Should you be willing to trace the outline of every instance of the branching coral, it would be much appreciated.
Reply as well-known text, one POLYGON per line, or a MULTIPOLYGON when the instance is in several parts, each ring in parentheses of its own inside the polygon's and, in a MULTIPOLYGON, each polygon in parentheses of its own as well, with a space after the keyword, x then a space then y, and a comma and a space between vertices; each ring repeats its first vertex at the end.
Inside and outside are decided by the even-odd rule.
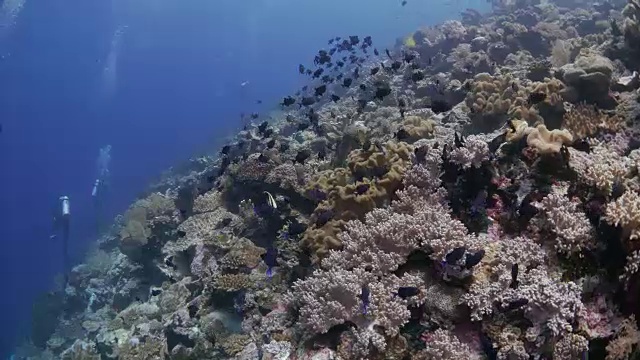
POLYGON ((617 331, 614 339, 606 346, 607 355, 606 360, 618 360, 629 359, 630 357, 638 347, 640 343, 640 332, 637 327, 635 317, 631 316, 630 318, 624 320, 617 331))
POLYGON ((572 148, 569 149, 570 156, 569 165, 578 174, 578 180, 584 184, 593 188, 607 195, 611 193, 615 184, 621 182, 624 177, 628 174, 630 165, 629 160, 603 144, 593 143, 590 153, 578 151, 572 148))
POLYGON ((545 221, 551 231, 554 235, 554 246, 556 251, 567 254, 578 253, 584 249, 593 248, 595 245, 595 230, 584 213, 578 209, 579 204, 578 201, 570 199, 561 193, 553 192, 544 197, 538 205, 542 211, 545 221))
POLYGON ((479 168, 483 162, 489 160, 490 154, 489 148, 487 142, 483 140, 479 137, 474 135, 471 135, 465 139, 464 146, 458 147, 452 150, 450 154, 450 160, 465 169, 472 167, 479 168))
POLYGON ((362 269, 349 270, 338 268, 327 270, 316 270, 310 278, 296 281, 293 286, 293 292, 286 296, 288 301, 300 306, 300 319, 303 326, 312 333, 325 333, 333 326, 349 321, 357 326, 356 335, 359 346, 357 351, 363 355, 367 355, 370 342, 376 348, 382 352, 386 346, 384 338, 375 328, 382 328, 386 336, 396 336, 401 326, 410 320, 410 312, 407 307, 410 303, 416 305, 421 303, 425 300, 419 298, 405 299, 393 295, 400 286, 420 286, 421 280, 416 276, 406 274, 402 278, 391 274, 379 279, 372 273, 362 269), (366 308, 361 299, 362 287, 369 289, 370 293, 366 308))
POLYGON ((517 302, 524 310, 524 315, 535 325, 527 330, 527 336, 535 337, 542 335, 543 331, 548 330, 552 335, 556 336, 572 332, 572 323, 583 307, 580 297, 581 293, 580 287, 572 282, 561 282, 558 277, 550 274, 545 267, 534 268, 525 273, 521 272, 518 278, 519 284, 516 288, 510 287, 511 281, 511 273, 503 264, 496 266, 491 277, 488 282, 476 283, 472 284, 468 294, 464 295, 463 299, 472 310, 472 319, 479 320, 501 308, 506 308, 517 302), (497 301, 498 307, 494 307, 497 301))
POLYGON ((638 240, 640 237, 640 195, 634 191, 628 191, 613 202, 608 204, 605 213, 604 220, 615 226, 620 226, 623 231, 622 237, 629 240, 630 249, 639 249, 638 240))
POLYGON ((471 350, 467 344, 463 343, 454 335, 448 331, 440 328, 432 333, 422 335, 425 340, 426 348, 415 355, 413 359, 419 360, 440 359, 444 360, 473 359, 480 359, 480 357, 471 350))

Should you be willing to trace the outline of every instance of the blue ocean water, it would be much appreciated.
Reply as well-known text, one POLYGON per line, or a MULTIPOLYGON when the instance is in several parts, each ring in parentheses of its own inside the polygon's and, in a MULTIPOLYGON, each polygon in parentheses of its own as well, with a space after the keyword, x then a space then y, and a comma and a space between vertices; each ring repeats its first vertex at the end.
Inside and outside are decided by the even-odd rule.
MULTIPOLYGON (((4 320, 0 335, 0 354, 6 355, 28 331, 31 304, 35 297, 53 286, 55 276, 64 270, 60 239, 50 239, 52 223, 51 206, 60 195, 69 195, 72 209, 71 259, 78 263, 97 235, 90 192, 96 175, 95 161, 102 146, 112 144, 111 182, 103 216, 107 223, 130 204, 161 171, 197 153, 213 152, 240 127, 239 113, 272 111, 279 99, 305 84, 305 79, 296 72, 298 63, 309 64, 317 51, 333 36, 371 35, 376 47, 392 46, 397 38, 424 26, 459 17, 458 13, 468 7, 483 9, 487 6, 482 0, 409 0, 404 8, 397 0, 336 0, 314 1, 286 0, 190 0, 180 1, 158 0, 125 1, 83 0, 26 0, 20 12, 14 11, 15 23, 0 22, 0 180, 0 239, 3 245, 0 254, 0 318, 4 320)), ((5 0, 3 11, 11 5, 21 1, 5 0)))

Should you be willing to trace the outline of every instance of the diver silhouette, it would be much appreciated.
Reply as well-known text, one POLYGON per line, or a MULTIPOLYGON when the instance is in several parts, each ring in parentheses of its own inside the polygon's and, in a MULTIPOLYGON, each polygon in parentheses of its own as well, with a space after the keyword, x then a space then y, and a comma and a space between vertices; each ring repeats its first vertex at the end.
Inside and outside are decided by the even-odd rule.
POLYGON ((97 168, 97 175, 91 192, 94 207, 96 212, 96 228, 97 232, 100 232, 100 223, 102 208, 106 190, 107 190, 110 171, 109 170, 109 166, 111 158, 111 145, 108 145, 100 149, 100 152, 96 162, 97 168))
POLYGON ((64 268, 63 272, 66 284, 67 280, 67 273, 69 262, 68 246, 70 233, 70 202, 68 196, 60 196, 59 201, 54 211, 53 227, 54 225, 53 234, 49 237, 53 239, 57 238, 57 232, 60 232, 62 236, 63 248, 63 260, 64 268))

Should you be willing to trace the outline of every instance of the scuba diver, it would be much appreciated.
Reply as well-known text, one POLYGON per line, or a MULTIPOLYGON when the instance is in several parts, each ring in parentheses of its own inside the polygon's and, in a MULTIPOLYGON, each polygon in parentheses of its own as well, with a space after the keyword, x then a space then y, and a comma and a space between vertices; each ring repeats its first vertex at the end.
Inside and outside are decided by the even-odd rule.
POLYGON ((54 240, 57 236, 56 232, 60 231, 62 235, 63 247, 63 260, 64 264, 65 284, 67 279, 67 271, 69 262, 68 255, 68 248, 70 229, 70 202, 68 196, 61 196, 58 203, 54 209, 53 226, 53 234, 49 237, 54 240))
POLYGON ((100 231, 100 217, 102 208, 103 198, 105 195, 106 190, 108 186, 109 170, 109 165, 111 158, 110 152, 111 150, 111 145, 108 145, 100 149, 100 152, 96 162, 97 168, 97 175, 91 193, 95 209, 96 209, 96 228, 100 231))

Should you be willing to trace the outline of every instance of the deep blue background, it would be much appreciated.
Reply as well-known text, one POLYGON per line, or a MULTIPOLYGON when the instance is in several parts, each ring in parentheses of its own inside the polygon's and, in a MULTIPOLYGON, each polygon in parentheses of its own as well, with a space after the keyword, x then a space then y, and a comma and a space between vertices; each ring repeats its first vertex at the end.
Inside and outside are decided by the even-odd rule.
POLYGON ((304 84, 304 79, 297 74, 297 63, 311 63, 314 54, 332 36, 371 35, 375 45, 381 48, 418 27, 455 17, 463 8, 482 6, 482 0, 462 0, 434 5, 435 0, 410 0, 405 8, 395 0, 335 0, 313 1, 287 0, 114 0, 27 0, 15 26, 2 34, 0 69, 0 119, 3 129, 0 139, 0 308, 0 356, 7 354, 28 330, 31 303, 36 295, 52 286, 54 276, 62 270, 61 243, 49 239, 51 224, 51 205, 62 193, 71 197, 73 214, 72 255, 78 262, 95 236, 90 193, 95 174, 95 159, 101 146, 112 144, 112 192, 108 204, 108 218, 121 211, 163 170, 197 152, 211 151, 239 127, 239 112, 268 111, 283 96, 304 84), (126 25, 118 51, 116 93, 111 97, 105 96, 102 74, 116 29, 126 25), (238 84, 250 81, 244 88, 238 84))

